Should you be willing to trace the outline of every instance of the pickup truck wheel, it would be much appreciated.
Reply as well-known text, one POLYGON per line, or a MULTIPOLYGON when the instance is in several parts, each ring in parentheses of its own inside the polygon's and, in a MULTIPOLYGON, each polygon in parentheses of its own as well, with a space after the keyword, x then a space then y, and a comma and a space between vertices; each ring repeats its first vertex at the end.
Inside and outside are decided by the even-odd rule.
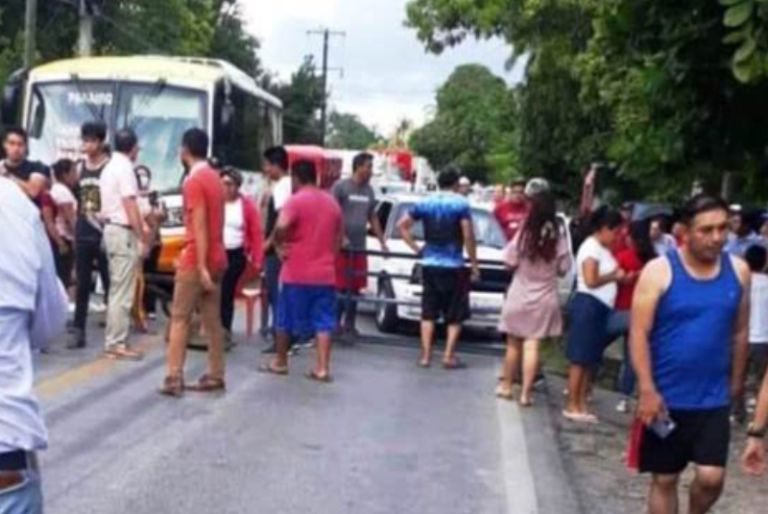
MULTIPOLYGON (((375 319, 378 330, 383 333, 395 333, 399 324, 399 320, 397 312, 397 305, 390 303, 378 303, 376 307, 376 314, 375 319)), ((389 281, 385 280, 380 282, 377 292, 377 298, 383 300, 394 300, 395 296, 392 285, 389 281)))

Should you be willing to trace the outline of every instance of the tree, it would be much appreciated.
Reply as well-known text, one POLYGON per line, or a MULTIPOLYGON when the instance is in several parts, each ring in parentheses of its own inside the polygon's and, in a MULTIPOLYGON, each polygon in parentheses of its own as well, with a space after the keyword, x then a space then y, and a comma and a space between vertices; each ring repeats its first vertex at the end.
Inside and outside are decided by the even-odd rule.
POLYGON ((761 78, 766 75, 767 0, 730 0, 710 1, 682 0, 668 3, 651 0, 493 0, 485 2, 464 2, 460 0, 413 0, 408 7, 408 19, 427 48, 438 53, 468 37, 502 37, 514 48, 513 58, 524 53, 530 57, 525 82, 518 89, 521 166, 526 172, 540 170, 560 183, 576 183, 579 173, 593 158, 614 161, 619 181, 630 195, 666 199, 687 193, 694 181, 702 181, 715 190, 725 171, 738 171, 749 186, 742 195, 746 201, 762 194, 766 166, 768 106, 760 100, 768 95, 768 82, 761 78))
MULTIPOLYGON (((99 55, 157 54, 206 57, 228 60, 255 78, 262 73, 258 57, 259 42, 245 30, 241 14, 236 5, 226 5, 220 0, 93 0, 97 8, 94 52, 99 55)), ((60 0, 49 0, 38 4, 38 61, 44 62, 73 56, 78 34, 77 11, 73 3, 60 0)), ((9 74, 22 66, 25 0, 4 0, 0 12, 0 84, 5 82, 9 74)))
POLYGON ((289 83, 285 84, 271 84, 271 91, 283 101, 284 107, 283 119, 284 127, 284 139, 287 144, 305 144, 320 145, 322 139, 320 127, 319 112, 323 99, 323 94, 322 82, 317 75, 314 60, 311 56, 307 56, 297 71, 293 74, 289 83))
POLYGON ((329 137, 327 146, 331 148, 361 150, 367 149, 381 141, 381 137, 375 130, 370 128, 363 123, 357 115, 333 111, 329 118, 329 137))
POLYGON ((426 158, 435 169, 453 165, 472 179, 486 181, 489 177, 500 178, 509 173, 509 168, 513 163, 513 130, 514 111, 510 92, 504 80, 494 75, 485 67, 478 65, 465 65, 456 69, 437 93, 437 110, 434 119, 412 134, 410 144, 412 149, 426 158))

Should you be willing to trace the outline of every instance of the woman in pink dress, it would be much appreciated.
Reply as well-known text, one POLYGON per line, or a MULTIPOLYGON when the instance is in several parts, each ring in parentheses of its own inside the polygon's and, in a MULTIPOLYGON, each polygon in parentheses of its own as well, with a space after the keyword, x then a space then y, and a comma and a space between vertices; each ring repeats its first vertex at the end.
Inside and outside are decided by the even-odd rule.
POLYGON ((539 349, 541 340, 561 336, 563 331, 562 315, 558 292, 558 277, 566 274, 570 268, 570 258, 567 241, 563 229, 556 218, 556 206, 554 198, 549 192, 542 192, 531 199, 531 212, 523 227, 505 249, 505 262, 515 273, 507 294, 498 329, 507 336, 507 347, 503 376, 495 394, 501 399, 514 400, 513 386, 522 358, 523 364, 522 390, 519 399, 520 406, 530 406, 533 402, 532 393, 533 383, 539 368, 539 349))

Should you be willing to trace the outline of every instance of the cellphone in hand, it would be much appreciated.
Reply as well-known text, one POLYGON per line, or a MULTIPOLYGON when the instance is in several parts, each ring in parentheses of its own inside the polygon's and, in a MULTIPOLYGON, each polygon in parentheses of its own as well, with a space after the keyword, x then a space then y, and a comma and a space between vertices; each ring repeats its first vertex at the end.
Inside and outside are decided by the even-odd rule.
POLYGON ((676 423, 670 418, 668 413, 664 413, 661 417, 657 418, 654 422, 650 427, 653 432, 661 439, 665 439, 671 435, 676 428, 676 423))

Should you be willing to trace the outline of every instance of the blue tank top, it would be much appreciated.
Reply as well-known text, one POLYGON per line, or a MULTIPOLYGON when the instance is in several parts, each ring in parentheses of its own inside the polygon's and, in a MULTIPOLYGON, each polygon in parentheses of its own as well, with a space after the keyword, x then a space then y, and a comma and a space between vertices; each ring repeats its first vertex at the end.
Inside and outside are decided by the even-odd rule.
POLYGON ((721 408, 730 405, 730 384, 734 330, 743 289, 729 256, 723 252, 721 259, 721 268, 717 277, 709 280, 700 280, 693 277, 686 270, 677 251, 673 251, 668 256, 672 271, 672 281, 670 287, 660 299, 651 336, 651 350, 653 374, 657 389, 670 409, 697 410, 721 408))

